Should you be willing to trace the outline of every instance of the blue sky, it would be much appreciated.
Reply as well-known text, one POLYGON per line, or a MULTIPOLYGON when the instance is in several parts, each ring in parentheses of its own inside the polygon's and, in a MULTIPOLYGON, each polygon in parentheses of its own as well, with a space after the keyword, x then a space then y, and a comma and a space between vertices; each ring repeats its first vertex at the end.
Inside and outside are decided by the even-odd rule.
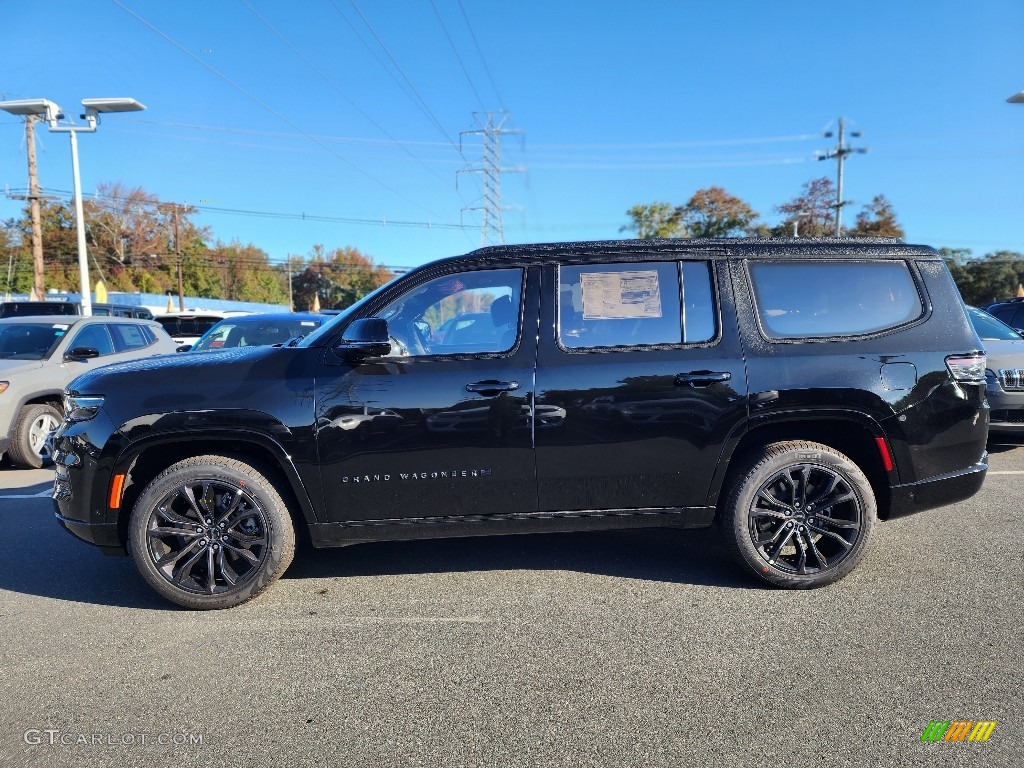
MULTIPOLYGON (((0 89, 3 99, 48 98, 77 118, 81 98, 131 96, 148 106, 144 113, 108 116, 96 134, 80 134, 81 179, 87 195, 100 183, 117 181, 202 209, 197 219, 223 241, 252 242, 276 259, 307 254, 313 245, 355 246, 385 266, 408 267, 480 246, 481 203, 482 174, 457 171, 480 167, 482 144, 473 113, 507 110, 507 127, 521 132, 502 137, 502 165, 525 170, 500 177, 506 243, 617 238, 632 204, 660 201, 682 204, 698 189, 716 184, 749 203, 769 225, 779 221, 774 207, 793 198, 812 177, 835 176, 835 164, 814 159, 835 142, 820 135, 841 117, 863 135, 850 143, 871 150, 846 163, 844 223, 878 193, 890 199, 910 241, 972 250, 976 256, 1000 249, 1024 251, 1024 109, 1005 100, 1024 88, 1024 4, 1017 0, 826 3, 821 2, 532 0, 501 3, 484 0, 116 0, 26 2, 0 0, 0 44, 6 54, 0 89), (211 208, 330 218, 334 221, 241 215, 211 208)), ((0 183, 17 190, 28 185, 21 120, 0 112, 0 183)), ((39 131, 39 177, 44 189, 71 190, 71 167, 67 136, 39 131)), ((21 203, 0 199, 0 219, 18 215, 21 203)))

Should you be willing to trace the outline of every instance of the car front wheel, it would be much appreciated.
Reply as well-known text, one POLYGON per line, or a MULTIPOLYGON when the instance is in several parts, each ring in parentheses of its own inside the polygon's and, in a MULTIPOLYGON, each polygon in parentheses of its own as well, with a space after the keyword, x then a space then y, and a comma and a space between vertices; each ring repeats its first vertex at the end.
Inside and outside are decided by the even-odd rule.
POLYGON ((241 604, 263 592, 284 573, 293 558, 295 543, 294 531, 286 505, 265 474, 243 461, 209 454, 177 462, 152 480, 140 495, 130 516, 129 533, 131 554, 142 577, 163 597, 181 606, 194 609, 221 609, 241 604))
POLYGON ((776 586, 792 588, 814 588, 835 582, 849 573, 864 557, 876 516, 876 503, 872 487, 860 468, 842 453, 819 443, 793 441, 770 444, 746 460, 737 471, 723 511, 723 524, 727 544, 739 561, 762 579, 776 586))
POLYGON ((43 403, 26 405, 21 411, 12 436, 12 440, 9 450, 10 457, 15 466, 23 468, 38 469, 48 465, 53 461, 48 440, 51 433, 59 427, 63 418, 61 411, 50 405, 43 403))

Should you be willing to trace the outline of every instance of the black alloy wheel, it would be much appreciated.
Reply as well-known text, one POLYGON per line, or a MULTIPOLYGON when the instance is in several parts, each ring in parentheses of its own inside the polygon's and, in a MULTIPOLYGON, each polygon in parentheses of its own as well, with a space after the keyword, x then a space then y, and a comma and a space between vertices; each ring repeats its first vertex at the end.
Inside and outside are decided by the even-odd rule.
POLYGON ((294 552, 294 533, 287 507, 262 472, 240 461, 216 455, 186 459, 165 470, 144 489, 134 508, 130 522, 131 553, 141 574, 160 595, 187 608, 212 609, 231 607, 251 599, 271 585, 289 566, 294 552))
POLYGON ((761 578, 774 585, 793 588, 813 588, 834 582, 848 574, 864 556, 876 516, 876 504, 872 488, 861 470, 846 456, 824 445, 804 442, 787 442, 768 445, 741 468, 726 508, 727 542, 735 555, 761 578))

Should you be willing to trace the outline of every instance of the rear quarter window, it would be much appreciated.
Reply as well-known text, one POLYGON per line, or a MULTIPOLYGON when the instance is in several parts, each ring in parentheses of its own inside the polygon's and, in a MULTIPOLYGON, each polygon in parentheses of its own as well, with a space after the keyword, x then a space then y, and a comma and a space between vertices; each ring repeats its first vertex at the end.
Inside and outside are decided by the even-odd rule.
POLYGON ((824 338, 870 334, 890 329, 915 320, 923 314, 923 304, 916 283, 906 262, 900 261, 852 262, 832 261, 820 263, 782 262, 753 262, 748 265, 760 326, 768 338, 824 338))
POLYGON ((111 324, 109 328, 115 344, 116 349, 120 352, 143 348, 153 343, 153 340, 142 326, 131 324, 111 324))

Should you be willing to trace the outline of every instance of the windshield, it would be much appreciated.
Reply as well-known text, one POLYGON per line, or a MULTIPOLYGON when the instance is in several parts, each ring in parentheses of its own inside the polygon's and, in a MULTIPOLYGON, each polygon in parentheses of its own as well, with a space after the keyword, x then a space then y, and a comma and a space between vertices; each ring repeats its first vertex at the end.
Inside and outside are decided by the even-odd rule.
POLYGON ((67 332, 68 324, 56 323, 51 325, 41 324, 10 324, 0 325, 0 359, 19 360, 41 360, 47 357, 67 332))
POLYGON ((972 323, 980 339, 985 340, 995 340, 1022 341, 1021 335, 1001 321, 981 310, 976 308, 970 308, 969 313, 972 323))
POLYGON ((208 352, 220 349, 281 344, 293 338, 304 336, 316 330, 324 318, 300 316, 292 317, 249 315, 223 319, 212 327, 191 348, 190 352, 208 352))

